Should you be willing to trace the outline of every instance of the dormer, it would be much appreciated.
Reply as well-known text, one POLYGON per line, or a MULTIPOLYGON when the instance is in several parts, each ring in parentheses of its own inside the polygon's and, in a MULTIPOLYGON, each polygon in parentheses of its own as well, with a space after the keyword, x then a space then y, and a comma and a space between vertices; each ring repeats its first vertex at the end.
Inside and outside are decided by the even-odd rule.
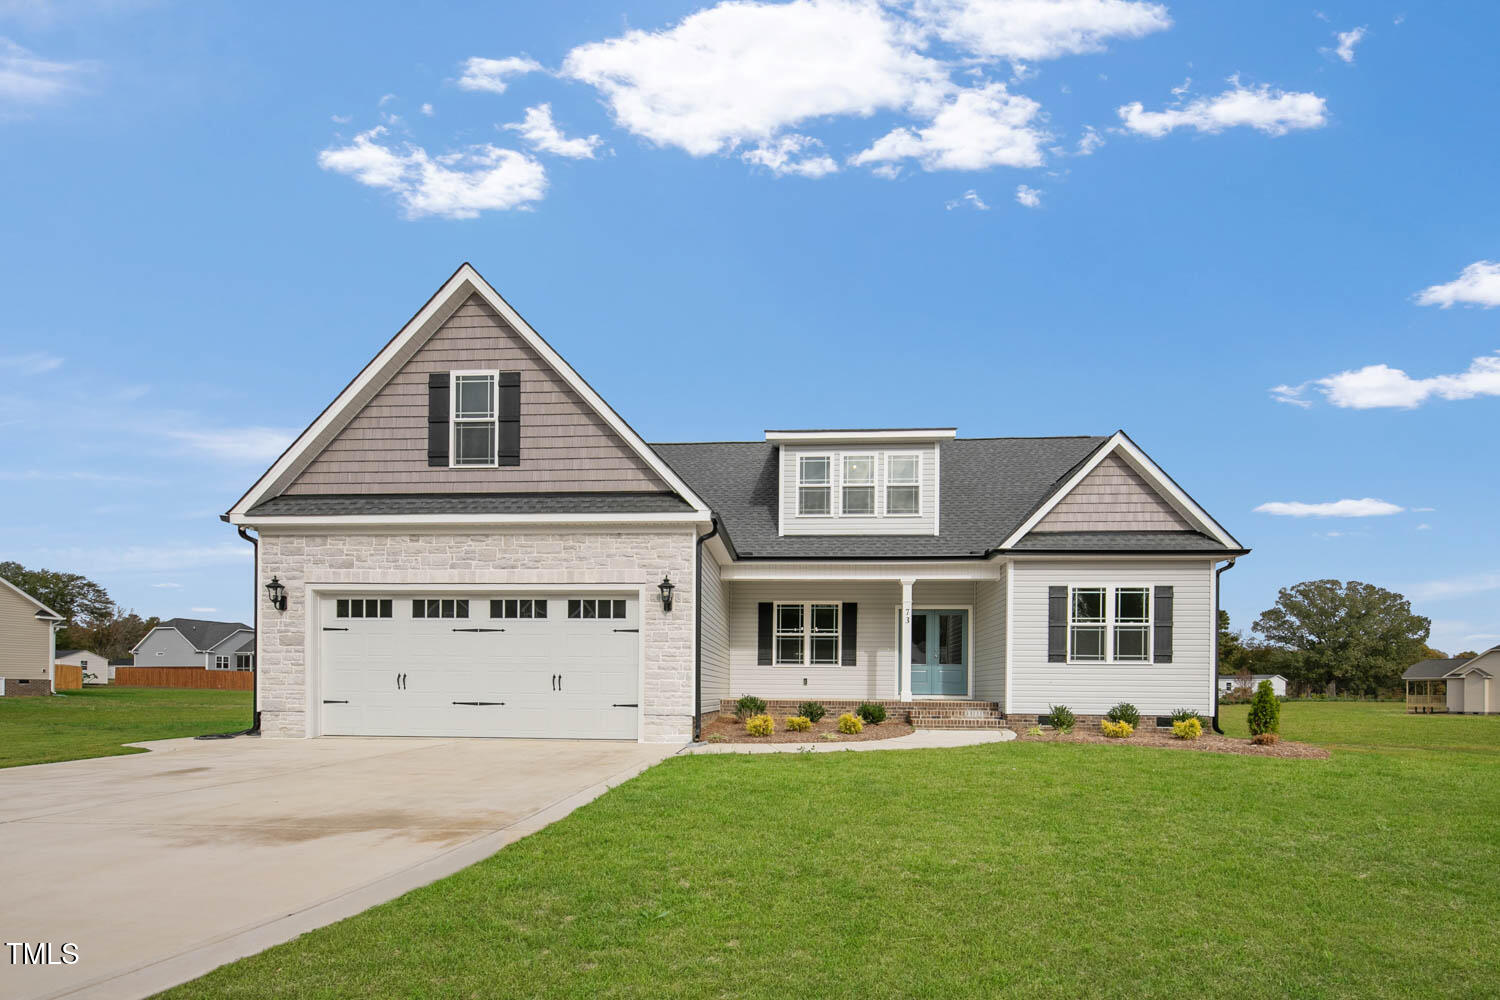
POLYGON ((956 436, 955 428, 922 428, 914 429, 831 430, 766 430, 765 441, 776 445, 779 480, 778 534, 785 535, 937 535, 939 528, 941 443, 956 436))

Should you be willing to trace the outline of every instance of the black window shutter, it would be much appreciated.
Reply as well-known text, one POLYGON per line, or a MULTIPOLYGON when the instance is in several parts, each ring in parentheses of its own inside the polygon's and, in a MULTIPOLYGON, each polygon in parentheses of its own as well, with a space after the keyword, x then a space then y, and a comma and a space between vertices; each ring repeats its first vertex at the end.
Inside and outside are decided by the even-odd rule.
POLYGON ((429 408, 428 465, 434 467, 449 467, 449 417, 450 377, 448 372, 434 372, 429 374, 428 385, 429 408))
POLYGON ((841 666, 857 666, 857 641, 858 607, 857 603, 850 602, 842 604, 841 621, 841 666))
POLYGON ((773 639, 773 604, 769 602, 758 602, 757 665, 771 665, 773 661, 772 653, 773 639))
POLYGON ((1067 662, 1067 614, 1068 586, 1050 586, 1048 590, 1048 662, 1067 662))
POLYGON ((497 393, 498 439, 498 465, 503 466, 516 466, 520 464, 519 426, 520 422, 520 372, 500 372, 498 376, 497 393))
POLYGON ((1155 607, 1154 622, 1154 663, 1173 663, 1173 614, 1174 588, 1170 586, 1156 586, 1154 594, 1155 607))

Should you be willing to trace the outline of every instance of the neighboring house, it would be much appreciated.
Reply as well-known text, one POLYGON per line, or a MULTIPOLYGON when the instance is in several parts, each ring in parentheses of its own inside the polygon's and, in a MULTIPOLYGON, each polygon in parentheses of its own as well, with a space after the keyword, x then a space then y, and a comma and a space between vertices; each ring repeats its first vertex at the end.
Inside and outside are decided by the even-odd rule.
POLYGON ((1228 675, 1220 674, 1219 679, 1220 690, 1226 694, 1231 693, 1238 688, 1247 686, 1252 693, 1257 690, 1261 681, 1269 680, 1272 685, 1273 694, 1279 697, 1285 697, 1287 692, 1287 680, 1284 676, 1277 674, 1271 675, 1257 674, 1249 676, 1249 685, 1245 685, 1245 675, 1228 675))
POLYGON ((53 693, 53 666, 55 654, 56 627, 62 623, 62 617, 8 581, 0 577, 0 696, 44 695, 53 693))
POLYGON ((247 643, 254 644, 254 631, 250 626, 237 622, 226 622, 181 618, 173 618, 162 622, 150 632, 131 650, 135 667, 173 667, 236 670, 236 656, 247 643))
POLYGON ((953 429, 767 431, 762 441, 649 445, 469 266, 463 265, 223 517, 258 532, 259 640, 258 698, 265 735, 295 737, 342 734, 586 737, 676 742, 692 738, 698 719, 738 694, 839 705, 878 699, 929 722, 944 713, 1030 724, 1056 703, 1093 716, 1124 700, 1148 714, 1215 709, 1217 568, 1248 552, 1123 433, 1083 437, 959 439, 953 429), (266 587, 283 587, 284 610, 266 587))
POLYGON ((1500 714, 1500 646, 1495 646, 1474 657, 1423 660, 1408 668, 1403 675, 1406 687, 1406 704, 1409 712, 1442 712, 1472 714, 1500 714))
POLYGON ((72 665, 79 667, 84 675, 84 684, 106 684, 113 679, 113 672, 107 658, 88 650, 58 650, 54 659, 55 663, 72 665))

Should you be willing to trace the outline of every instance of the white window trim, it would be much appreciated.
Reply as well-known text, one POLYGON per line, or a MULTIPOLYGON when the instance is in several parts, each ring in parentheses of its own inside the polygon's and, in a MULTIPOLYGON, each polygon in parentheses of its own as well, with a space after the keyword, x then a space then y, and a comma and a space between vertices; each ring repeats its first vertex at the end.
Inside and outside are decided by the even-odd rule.
POLYGON ((449 446, 449 469, 491 469, 498 468, 499 421, 498 412, 499 395, 498 390, 498 369, 460 370, 450 372, 448 436, 449 446), (490 423, 494 426, 493 446, 490 463, 457 463, 457 429, 461 421, 458 416, 458 393, 457 386, 459 377, 487 376, 491 381, 491 416, 488 421, 480 419, 466 419, 461 423, 470 424, 490 423))
POLYGON ((1069 586, 1067 604, 1067 664, 1080 666, 1121 665, 1126 666, 1154 664, 1155 610, 1154 589, 1150 584, 1128 583, 1113 585, 1087 583, 1069 586), (1104 657, 1100 659, 1077 659, 1074 654, 1073 630, 1075 623, 1073 615, 1075 591, 1102 590, 1104 594, 1104 617, 1102 621, 1087 621, 1078 623, 1086 627, 1102 627, 1104 631, 1104 657), (1122 624, 1128 627, 1144 627, 1146 631, 1146 649, 1144 657, 1121 660, 1115 656, 1115 628, 1122 624), (1148 616, 1144 622, 1135 621, 1119 622, 1116 617, 1117 593, 1122 590, 1142 590, 1146 592, 1148 616))
POLYGON ((831 518, 836 516, 835 500, 835 474, 836 454, 832 452, 822 453, 796 454, 796 482, 795 509, 799 518, 831 518), (829 495, 828 512, 823 514, 805 513, 801 507, 801 492, 804 487, 826 489, 829 495), (825 483, 803 483, 803 462, 809 459, 824 459, 828 465, 828 475, 825 483))
POLYGON ((250 672, 253 668, 253 654, 240 652, 235 654, 234 664, 232 669, 239 672, 250 672), (240 665, 243 660, 244 666, 240 665))
POLYGON ((230 670, 232 661, 230 656, 226 654, 215 654, 213 670, 230 670))
POLYGON ((838 493, 839 500, 838 511, 839 516, 856 517, 878 517, 879 508, 880 452, 872 452, 854 451, 838 453, 839 480, 838 493), (857 488, 868 487, 871 491, 871 509, 869 513, 846 514, 844 508, 843 490, 851 486, 857 488), (846 472, 845 463, 852 459, 869 459, 871 471, 869 482, 850 483, 845 477, 846 472))
POLYGON ((841 667, 843 658, 842 631, 843 620, 842 613, 844 601, 831 599, 808 601, 781 601, 773 603, 772 636, 773 668, 809 668, 824 669, 841 667), (830 637, 828 632, 814 633, 812 611, 814 606, 835 608, 837 623, 830 636, 835 640, 835 650, 832 662, 813 663, 811 659, 812 641, 815 634, 821 637, 830 637), (800 634, 801 644, 801 660, 797 662, 785 662, 780 659, 780 639, 789 637, 800 634), (802 611, 802 625, 798 632, 780 629, 780 609, 784 607, 800 607, 802 611))
POLYGON ((884 453, 883 472, 883 481, 880 497, 881 516, 899 518, 921 518, 924 514, 923 490, 922 486, 923 474, 923 453, 919 451, 889 451, 884 453), (889 511, 889 489, 893 486, 915 486, 917 490, 917 511, 909 513, 893 513, 889 511), (892 483, 890 475, 891 458, 910 457, 916 459, 916 472, 915 481, 911 483, 892 483))

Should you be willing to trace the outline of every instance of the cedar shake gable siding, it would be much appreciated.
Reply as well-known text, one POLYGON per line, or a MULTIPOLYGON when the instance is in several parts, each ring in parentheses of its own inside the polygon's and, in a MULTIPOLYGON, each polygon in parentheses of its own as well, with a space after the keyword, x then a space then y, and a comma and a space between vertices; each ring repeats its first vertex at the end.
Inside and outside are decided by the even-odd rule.
POLYGON ((478 295, 471 295, 337 434, 289 486, 284 494, 376 494, 453 492, 496 493, 586 491, 665 492, 671 490, 623 440, 478 295), (451 469, 427 465, 428 374, 477 368, 521 373, 520 465, 507 467, 451 469))
POLYGON ((1195 528, 1185 519, 1118 453, 1106 457, 1035 526, 1035 532, 1117 531, 1191 531, 1195 528))

